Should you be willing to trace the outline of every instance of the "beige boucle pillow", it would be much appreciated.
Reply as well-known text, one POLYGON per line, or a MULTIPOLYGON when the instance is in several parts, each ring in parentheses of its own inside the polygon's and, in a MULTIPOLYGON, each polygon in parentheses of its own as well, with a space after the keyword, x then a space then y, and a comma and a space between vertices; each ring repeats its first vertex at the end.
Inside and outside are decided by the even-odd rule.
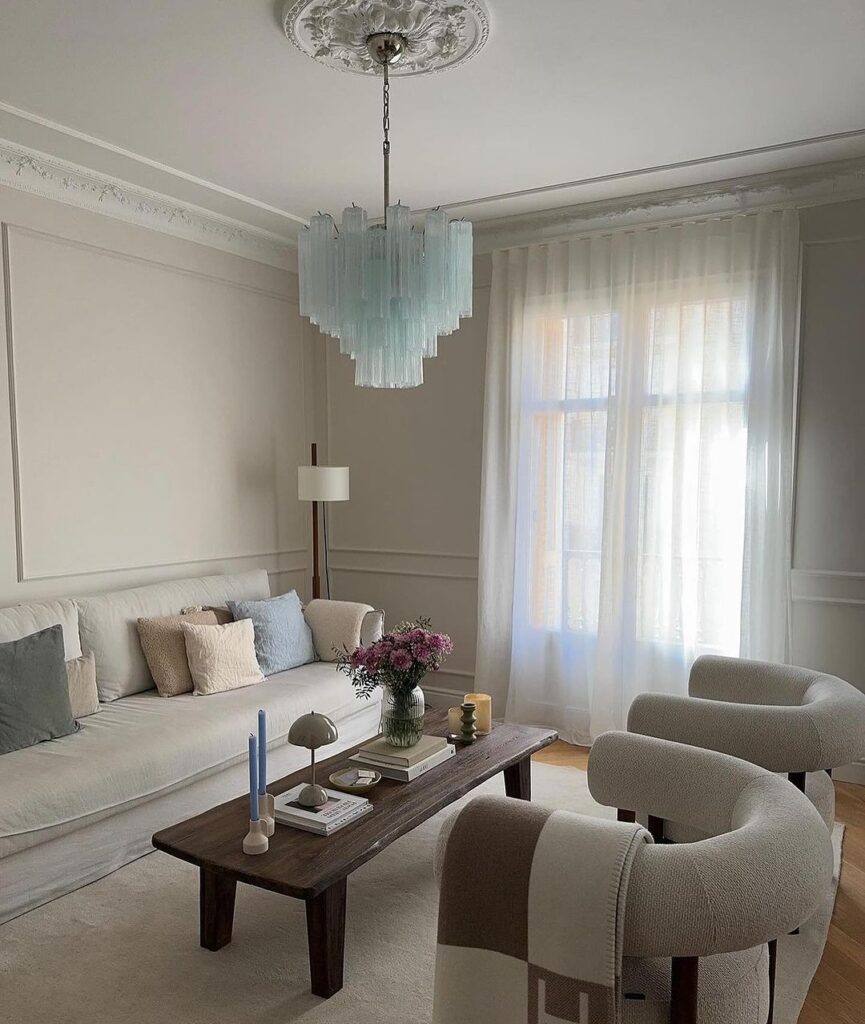
POLYGON ((95 656, 92 652, 75 659, 66 662, 66 669, 70 703, 73 718, 77 720, 92 715, 100 710, 96 678, 95 656))
POLYGON ((203 695, 226 691, 254 684, 264 679, 255 653, 253 620, 244 619, 239 621, 222 625, 196 625, 184 620, 182 627, 190 671, 194 685, 194 694, 203 695))
POLYGON ((137 623, 140 642, 150 671, 160 696, 169 697, 193 691, 193 680, 190 674, 184 637, 181 624, 185 622, 202 625, 215 625, 219 619, 212 611, 199 610, 193 613, 153 618, 139 618, 137 623))

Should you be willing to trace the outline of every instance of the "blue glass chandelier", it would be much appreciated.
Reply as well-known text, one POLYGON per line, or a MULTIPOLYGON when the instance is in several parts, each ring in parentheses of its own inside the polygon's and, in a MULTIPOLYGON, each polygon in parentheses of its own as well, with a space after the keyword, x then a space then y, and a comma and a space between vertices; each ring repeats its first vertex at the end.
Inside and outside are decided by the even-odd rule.
POLYGON ((369 224, 366 211, 354 205, 344 210, 339 228, 328 213, 315 215, 299 237, 299 311, 325 334, 340 339, 340 352, 355 360, 355 385, 378 388, 409 388, 423 384, 423 359, 437 356, 437 339, 458 329, 460 318, 472 316, 472 231, 470 222, 451 220, 441 208, 427 212, 421 231, 412 226, 411 210, 400 203, 389 205, 389 67, 401 59, 407 41, 399 33, 381 32, 369 36, 366 48, 383 73, 384 223, 369 224))

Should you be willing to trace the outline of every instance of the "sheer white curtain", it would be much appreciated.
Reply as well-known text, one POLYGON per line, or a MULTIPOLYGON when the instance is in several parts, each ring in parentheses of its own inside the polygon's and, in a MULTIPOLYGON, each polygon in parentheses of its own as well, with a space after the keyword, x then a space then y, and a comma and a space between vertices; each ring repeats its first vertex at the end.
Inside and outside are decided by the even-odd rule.
POLYGON ((487 356, 479 588, 479 645, 476 684, 482 691, 508 681, 508 719, 557 727, 564 739, 585 743, 608 728, 622 728, 632 696, 646 690, 685 692, 689 665, 700 653, 725 653, 785 662, 789 645, 789 562, 798 221, 794 211, 763 212, 724 219, 637 230, 497 252, 494 260, 487 356))

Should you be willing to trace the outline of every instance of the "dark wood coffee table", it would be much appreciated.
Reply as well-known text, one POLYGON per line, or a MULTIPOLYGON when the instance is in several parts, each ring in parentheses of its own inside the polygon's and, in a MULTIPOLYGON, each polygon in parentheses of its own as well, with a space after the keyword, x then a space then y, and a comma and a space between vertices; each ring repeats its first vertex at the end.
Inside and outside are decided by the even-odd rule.
MULTIPOLYGON (((506 795, 527 800, 531 798, 531 755, 558 739, 556 731, 501 723, 471 746, 460 746, 453 758, 408 784, 383 779, 368 795, 374 810, 326 839, 278 823, 267 853, 256 856, 244 855, 241 844, 248 827, 248 798, 244 795, 153 835, 154 847, 200 867, 200 942, 203 947, 216 952, 231 941, 237 881, 305 900, 312 993, 327 999, 343 986, 343 971, 347 876, 385 847, 499 772, 503 772, 506 795)), ((446 713, 429 710, 425 717, 425 733, 447 735, 446 713)), ((306 768, 268 786, 274 796, 309 778, 306 768)), ((326 779, 357 747, 321 763, 319 778, 326 779)))

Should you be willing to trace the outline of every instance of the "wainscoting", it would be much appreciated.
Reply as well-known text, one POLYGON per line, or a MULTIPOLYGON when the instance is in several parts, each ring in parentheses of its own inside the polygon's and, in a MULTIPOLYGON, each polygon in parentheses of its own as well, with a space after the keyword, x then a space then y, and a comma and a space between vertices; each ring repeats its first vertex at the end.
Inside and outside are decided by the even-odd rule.
POLYGON ((386 610, 386 626, 391 626, 403 619, 424 615, 431 617, 434 627, 450 634, 454 640, 455 652, 444 668, 424 682, 423 689, 431 705, 446 708, 473 689, 476 628, 477 582, 477 555, 460 553, 341 547, 331 547, 330 568, 334 597, 367 601, 386 610))
POLYGON ((0 228, 4 338, 0 345, 0 375, 6 359, 6 413, 0 412, 0 530, 0 604, 123 588, 162 579, 266 568, 275 593, 295 586, 305 597, 309 574, 308 507, 296 501, 296 465, 305 462, 318 410, 315 359, 310 330, 298 316, 296 275, 286 271, 46 199, 0 187, 0 228))

